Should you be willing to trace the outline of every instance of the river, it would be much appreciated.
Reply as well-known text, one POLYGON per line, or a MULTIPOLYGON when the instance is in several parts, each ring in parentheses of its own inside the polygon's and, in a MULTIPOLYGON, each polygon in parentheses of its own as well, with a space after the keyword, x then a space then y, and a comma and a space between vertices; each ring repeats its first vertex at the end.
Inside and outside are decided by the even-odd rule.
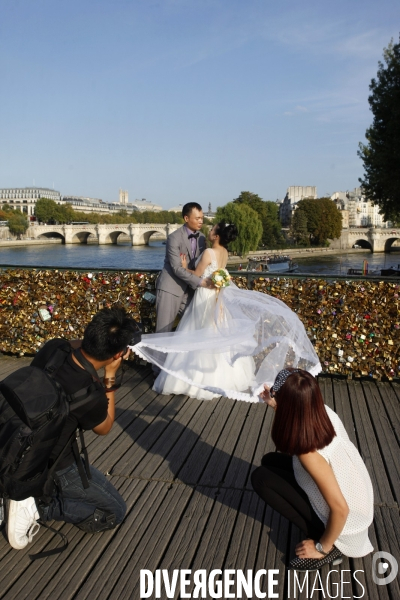
MULTIPOLYGON (((104 269, 111 268, 124 270, 129 269, 162 269, 165 252, 165 245, 160 241, 152 241, 149 246, 132 246, 128 243, 115 245, 103 245, 99 246, 95 244, 69 245, 56 244, 45 246, 8 247, 0 248, 0 265, 9 265, 39 267, 43 266, 56 267, 67 267, 83 269, 104 269)), ((325 256, 316 256, 295 259, 299 266, 299 273, 311 273, 317 275, 346 275, 349 268, 362 269, 364 259, 368 261, 370 271, 393 266, 397 267, 400 262, 400 252, 395 252, 388 254, 379 253, 373 254, 368 251, 364 252, 325 256)))

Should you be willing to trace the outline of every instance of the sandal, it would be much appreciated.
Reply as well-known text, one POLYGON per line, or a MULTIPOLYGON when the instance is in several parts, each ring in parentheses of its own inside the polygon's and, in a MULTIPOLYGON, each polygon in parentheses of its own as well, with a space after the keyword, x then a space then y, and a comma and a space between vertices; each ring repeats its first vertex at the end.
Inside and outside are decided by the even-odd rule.
POLYGON ((296 557, 290 561, 290 568, 297 571, 302 572, 311 571, 315 571, 319 569, 324 565, 329 563, 330 565, 334 566, 342 563, 343 559, 343 555, 334 545, 332 549, 326 556, 324 556, 320 559, 304 559, 296 557))

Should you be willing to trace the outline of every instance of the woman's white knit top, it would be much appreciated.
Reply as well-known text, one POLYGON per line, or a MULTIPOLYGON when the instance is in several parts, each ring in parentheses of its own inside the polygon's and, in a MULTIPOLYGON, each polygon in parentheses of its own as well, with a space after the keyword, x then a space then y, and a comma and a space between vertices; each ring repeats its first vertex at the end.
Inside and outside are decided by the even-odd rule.
MULTIPOLYGON (((336 433, 330 444, 318 451, 330 465, 349 508, 349 513, 344 527, 334 545, 347 557, 362 557, 374 550, 368 537, 368 527, 372 523, 374 510, 373 503, 373 490, 370 477, 363 461, 357 449, 351 441, 338 415, 326 405, 325 407, 336 433)), ((296 481, 306 493, 314 510, 326 526, 329 516, 330 510, 314 480, 302 466, 297 456, 293 456, 293 467, 296 481)))

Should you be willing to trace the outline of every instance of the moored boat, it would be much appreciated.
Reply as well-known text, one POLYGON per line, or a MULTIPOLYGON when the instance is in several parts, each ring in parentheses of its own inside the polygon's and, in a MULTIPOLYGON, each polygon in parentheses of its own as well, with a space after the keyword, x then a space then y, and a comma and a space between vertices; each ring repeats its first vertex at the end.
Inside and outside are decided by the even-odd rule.
POLYGON ((250 257, 247 266, 247 271, 269 273, 286 273, 298 271, 298 265, 292 261, 290 257, 285 255, 274 255, 270 256, 250 257))

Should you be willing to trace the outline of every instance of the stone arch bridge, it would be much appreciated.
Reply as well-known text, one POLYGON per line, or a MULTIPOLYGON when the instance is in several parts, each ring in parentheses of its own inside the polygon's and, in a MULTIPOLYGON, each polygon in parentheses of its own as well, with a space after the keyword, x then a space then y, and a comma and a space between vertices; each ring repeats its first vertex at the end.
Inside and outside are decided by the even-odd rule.
POLYGON ((97 240, 99 245, 108 244, 117 244, 118 239, 121 234, 129 236, 132 246, 143 245, 147 245, 152 235, 156 233, 161 234, 166 237, 182 225, 176 224, 83 224, 81 225, 75 224, 73 225, 31 225, 26 235, 34 239, 59 237, 63 239, 63 243, 68 244, 83 244, 87 243, 89 238, 97 240))
POLYGON ((355 228, 343 229, 342 232, 341 237, 331 243, 330 247, 336 249, 336 248, 347 249, 351 248, 357 245, 370 250, 373 252, 390 252, 390 248, 396 240, 400 240, 400 228, 379 228, 372 227, 368 228, 355 228))

